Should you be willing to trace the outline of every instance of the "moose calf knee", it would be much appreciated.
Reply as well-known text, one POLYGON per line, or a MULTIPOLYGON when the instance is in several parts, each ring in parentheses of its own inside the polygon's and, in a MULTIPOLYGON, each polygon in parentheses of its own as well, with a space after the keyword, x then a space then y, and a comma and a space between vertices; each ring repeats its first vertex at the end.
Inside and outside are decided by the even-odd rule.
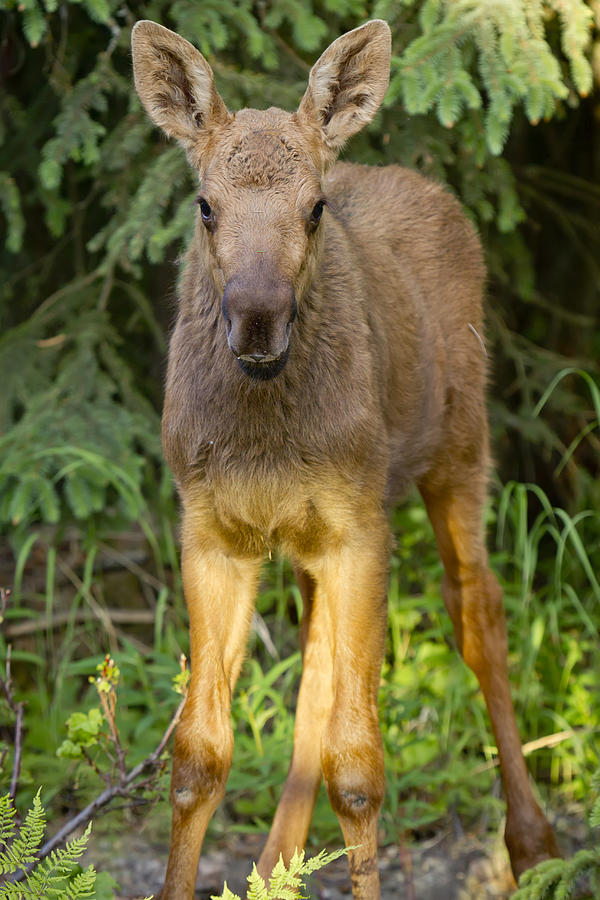
POLYGON ((171 786, 171 799, 173 810, 184 816, 203 805, 217 806, 225 792, 225 787, 231 763, 231 748, 227 745, 218 746, 206 740, 199 739, 195 742, 186 740, 176 742, 174 753, 171 786))
POLYGON ((353 741, 348 736, 349 729, 345 729, 345 739, 343 743, 331 733, 325 736, 323 745, 322 760, 323 773, 331 806, 340 820, 355 823, 371 820, 378 815, 383 801, 385 786, 383 755, 380 735, 377 727, 367 740, 364 739, 364 728, 357 726, 355 731, 361 734, 361 743, 353 741))

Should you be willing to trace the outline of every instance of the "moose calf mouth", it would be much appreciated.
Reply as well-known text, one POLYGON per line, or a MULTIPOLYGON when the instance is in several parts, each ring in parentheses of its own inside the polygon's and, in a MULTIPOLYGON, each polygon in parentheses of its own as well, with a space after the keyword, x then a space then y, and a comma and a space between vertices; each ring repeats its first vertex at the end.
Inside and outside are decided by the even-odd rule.
POLYGON ((285 350, 276 358, 268 358, 263 361, 252 361, 249 356, 237 356, 236 358, 239 365, 244 374, 255 380, 270 380, 277 376, 283 369, 289 357, 289 343, 285 350))

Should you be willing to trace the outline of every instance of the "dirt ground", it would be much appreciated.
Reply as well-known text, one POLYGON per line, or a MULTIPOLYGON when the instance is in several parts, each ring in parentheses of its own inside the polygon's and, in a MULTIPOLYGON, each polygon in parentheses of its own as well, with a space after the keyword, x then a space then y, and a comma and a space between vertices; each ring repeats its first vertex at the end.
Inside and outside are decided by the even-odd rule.
MULTIPOLYGON (((458 837, 444 833, 426 842, 403 847, 393 846, 385 848, 380 853, 380 869, 382 900, 505 900, 516 890, 501 835, 487 837, 484 843, 468 833, 458 837)), ((143 836, 130 831, 117 845, 104 837, 97 838, 91 843, 88 855, 99 870, 109 871, 120 884, 120 900, 129 900, 158 893, 162 884, 168 851, 164 843, 150 843, 143 836)), ((259 835, 234 836, 225 847, 209 848, 201 857, 196 888, 196 900, 205 900, 222 893, 224 880, 232 890, 242 896, 252 859, 257 859, 264 841, 259 835)), ((346 860, 342 858, 311 877, 306 894, 313 900, 350 900, 350 884, 346 860)), ((559 842, 568 855, 586 842, 587 832, 582 819, 565 816, 554 823, 559 842)))

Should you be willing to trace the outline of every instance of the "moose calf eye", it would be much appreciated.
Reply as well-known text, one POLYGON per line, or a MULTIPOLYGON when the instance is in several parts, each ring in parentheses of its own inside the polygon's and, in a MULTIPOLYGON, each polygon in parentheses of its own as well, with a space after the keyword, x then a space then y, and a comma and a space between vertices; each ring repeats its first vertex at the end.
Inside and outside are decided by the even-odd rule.
POLYGON ((320 199, 315 205, 312 211, 311 216, 311 220, 316 224, 320 219, 323 211, 324 205, 324 201, 320 199))
POLYGON ((317 227, 321 218, 325 202, 324 200, 319 200, 315 205, 312 210, 308 224, 307 229, 309 233, 313 232, 317 227))
POLYGON ((207 201, 203 198, 199 198, 199 203, 202 219, 205 225, 208 225, 212 223, 213 215, 212 210, 210 206, 207 201))

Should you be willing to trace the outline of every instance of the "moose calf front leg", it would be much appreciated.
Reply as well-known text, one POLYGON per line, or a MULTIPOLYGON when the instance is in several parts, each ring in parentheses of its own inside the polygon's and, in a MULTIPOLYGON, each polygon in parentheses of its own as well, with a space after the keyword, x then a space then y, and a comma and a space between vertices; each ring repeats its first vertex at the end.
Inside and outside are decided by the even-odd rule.
POLYGON ((231 696, 246 645, 259 569, 259 561, 233 560, 217 548, 200 550, 194 536, 187 535, 185 523, 182 557, 182 575, 190 621, 191 677, 188 696, 175 738, 171 786, 172 824, 171 846, 162 900, 189 900, 193 898, 197 867, 204 835, 211 817, 223 796, 232 756, 233 740, 230 719, 231 696))
POLYGON ((329 557, 315 574, 318 594, 322 594, 329 606, 330 636, 333 665, 333 701, 330 715, 323 734, 321 749, 322 768, 330 802, 340 822, 346 845, 355 848, 348 853, 354 900, 376 900, 380 897, 377 855, 377 833, 378 817, 384 794, 384 767, 382 742, 378 723, 377 700, 386 629, 386 585, 389 542, 387 523, 378 520, 377 526, 365 530, 345 547, 329 557))

